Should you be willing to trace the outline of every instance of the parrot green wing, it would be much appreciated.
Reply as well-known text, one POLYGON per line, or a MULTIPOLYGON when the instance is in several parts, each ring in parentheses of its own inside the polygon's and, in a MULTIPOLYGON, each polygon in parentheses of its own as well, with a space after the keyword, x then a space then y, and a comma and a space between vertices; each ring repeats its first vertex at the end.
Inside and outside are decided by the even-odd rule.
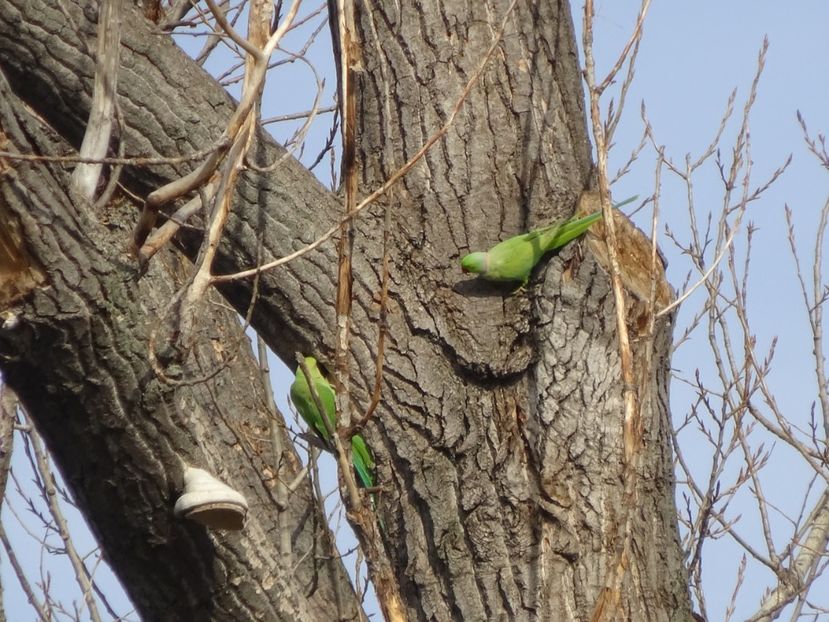
POLYGON ((481 275, 484 279, 496 281, 519 281, 524 285, 527 281, 531 271, 543 254, 543 250, 541 246, 541 238, 531 233, 515 236, 496 245, 487 252, 486 269, 481 275))
MULTIPOLYGON (((294 382, 291 386, 290 391, 291 399, 300 415, 306 423, 321 439, 327 443, 329 434, 310 391, 308 383, 302 368, 298 366, 294 382)), ((332 388, 320 371, 316 361, 313 357, 306 357, 305 362, 309 370, 316 391, 331 424, 335 428, 335 396, 332 388)))
POLYGON ((374 485, 374 477, 375 463, 371 452, 361 435, 356 434, 351 438, 352 454, 352 461, 359 480, 362 486, 366 488, 372 488, 374 485))

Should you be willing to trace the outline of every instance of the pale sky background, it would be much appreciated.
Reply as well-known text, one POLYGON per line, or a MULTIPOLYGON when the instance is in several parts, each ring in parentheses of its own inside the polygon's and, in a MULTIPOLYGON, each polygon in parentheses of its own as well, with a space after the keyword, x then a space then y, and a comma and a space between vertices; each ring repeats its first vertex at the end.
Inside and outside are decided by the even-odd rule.
MULTIPOLYGON (((774 335, 779 338, 770 384, 782 409, 791 421, 805 426, 816 394, 811 337, 807 331, 806 316, 785 234, 784 203, 793 208, 803 266, 810 266, 819 211, 827 197, 827 172, 805 148, 795 114, 800 110, 813 134, 829 130, 829 82, 825 68, 829 53, 829 3, 816 0, 786 3, 754 0, 680 2, 654 1, 647 20, 634 83, 628 95, 625 117, 615 137, 610 169, 613 174, 639 142, 642 131, 640 103, 644 100, 656 137, 676 164, 682 164, 687 152, 695 159, 709 144, 720 122, 730 92, 737 87, 736 109, 723 140, 723 159, 730 163, 730 143, 737 131, 764 35, 768 36, 770 47, 751 120, 752 186, 761 185, 791 152, 794 160, 785 175, 749 208, 748 217, 756 226, 749 305, 758 352, 764 352, 774 335)), ((20 500, 11 480, 2 518, 19 557, 29 571, 30 580, 37 581, 39 562, 47 560, 53 589, 70 605, 78 593, 66 559, 50 556, 22 529, 11 508, 35 535, 41 532, 36 519, 20 500)), ((727 536, 706 546, 703 568, 709 619, 724 619, 742 552, 727 536)), ((810 477, 789 449, 769 438, 766 448, 773 447, 771 466, 762 472, 765 492, 782 510, 795 511, 810 477)), ((611 65, 631 31, 638 2, 598 2, 594 42, 599 74, 611 65)), ((296 64, 273 72, 265 94, 265 117, 305 110, 311 106, 314 81, 306 67, 296 64)), ((654 151, 647 147, 631 170, 613 189, 616 199, 648 195, 654 191, 654 151)), ((681 187, 663 171, 662 218, 680 238, 687 239, 686 201, 681 187)), ((687 378, 699 367, 704 378, 710 378, 711 357, 705 345, 706 334, 699 332, 673 356, 673 369, 687 378)), ((740 621, 756 610, 762 593, 774 579, 769 572, 750 563, 733 618, 740 621)), ((701 218, 721 208, 722 186, 716 167, 709 163, 695 179, 697 215, 701 218)), ((33 620, 36 616, 25 600, 4 554, 0 554, 5 607, 9 620, 33 620)), ((327 78, 323 106, 331 103, 335 87, 326 26, 307 56, 327 78)), ((744 495, 730 509, 730 516, 744 515, 738 527, 748 540, 763 548, 750 496, 744 495)), ((660 244, 669 262, 668 279, 676 287, 681 287, 690 266, 662 234, 660 244)), ((711 453, 692 433, 681 437, 684 457, 704 474, 711 453)), ((301 160, 312 161, 327 135, 331 115, 323 115, 313 128, 301 160)), ((682 420, 693 396, 681 383, 671 385, 674 420, 682 420)), ((279 409, 288 414, 286 395, 292 374, 283 368, 274 372, 279 409)), ((99 567, 96 576, 121 614, 131 609, 99 567)), ((31 479, 19 442, 12 466, 24 487, 31 479)), ((701 301, 695 295, 678 316, 677 336, 701 301)), ((772 516, 779 551, 786 544, 787 522, 772 516)), ((92 538, 75 529, 76 546, 85 554, 94 548, 92 538)), ((270 128, 282 140, 293 130, 284 123, 270 128)), ((325 160, 315 172, 328 184, 330 164, 325 160)), ((649 231, 649 214, 639 213, 637 223, 649 231)), ((202 40, 182 39, 189 49, 199 49, 202 40)), ((817 602, 826 605, 817 595, 828 587, 825 580, 813 593, 817 602)), ((288 40, 285 46, 296 51, 303 41, 288 40)), ((576 6, 573 14, 580 31, 581 7, 576 6)), ((308 3, 303 12, 312 12, 318 5, 308 3)))

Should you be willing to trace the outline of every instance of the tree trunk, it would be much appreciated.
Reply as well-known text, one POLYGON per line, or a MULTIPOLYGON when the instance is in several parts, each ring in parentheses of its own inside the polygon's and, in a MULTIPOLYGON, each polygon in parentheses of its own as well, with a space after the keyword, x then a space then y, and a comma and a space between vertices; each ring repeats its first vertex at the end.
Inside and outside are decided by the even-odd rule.
MULTIPOLYGON (((608 583, 625 533, 622 384, 609 279, 592 256, 569 248, 536 272, 539 284, 512 295, 516 284, 494 285, 468 279, 459 270, 459 257, 545 223, 571 216, 591 168, 576 48, 567 3, 519 3, 507 21, 502 43, 448 134, 389 195, 393 234, 390 339, 383 409, 375 419, 373 442, 382 439, 383 479, 393 490, 386 497, 395 517, 387 534, 413 619, 589 619, 606 587, 619 595, 622 619, 689 620, 690 607, 676 528, 667 393, 671 322, 660 323, 654 344, 656 355, 642 398, 646 436, 631 525, 633 555, 622 585, 608 583)), ((444 121, 498 31, 509 2, 447 2, 369 3, 358 14, 363 68, 357 85, 361 191, 367 195, 406 161, 444 121)), ((643 313, 644 305, 631 302, 631 323, 643 313)), ((379 234, 363 246, 377 253, 379 234)), ((376 266, 380 258, 369 250, 366 260, 376 266)))
MULTIPOLYGON (((384 210, 391 210, 392 261, 383 401, 364 432, 378 459, 383 535, 411 620, 588 620, 601 599, 619 603, 618 617, 633 620, 688 620, 691 616, 674 509, 667 390, 671 322, 658 323, 651 368, 640 365, 645 440, 633 493, 624 494, 622 388, 610 282, 591 243, 574 245, 537 268, 526 292, 469 279, 460 274, 458 257, 530 228, 571 215, 588 181, 591 164, 572 23, 566 3, 520 3, 507 21, 502 42, 448 133, 398 186, 355 223, 354 290, 352 350, 356 413, 366 408, 376 360, 384 210), (622 583, 611 582, 626 533, 632 535, 622 583)), ((2 222, 16 224, 30 295, 14 312, 23 322, 17 333, 0 332, 5 376, 27 404, 97 531, 107 555, 148 620, 186 600, 195 619, 226 619, 234 605, 282 620, 294 606, 311 619, 332 619, 324 604, 342 584, 342 570, 306 563, 307 574, 295 579, 278 573, 276 511, 262 475, 270 462, 238 438, 240 429, 262 430, 264 406, 245 351, 207 385, 167 387, 155 379, 147 361, 147 323, 178 284, 158 266, 136 286, 129 279, 129 259, 118 253, 136 216, 122 206, 102 215, 73 207, 54 168, 19 163, 2 181, 2 222), (255 500, 244 535, 217 539, 171 519, 170 508, 180 484, 180 459, 211 467, 255 500), (302 585, 318 569, 320 586, 306 602, 302 585), (208 420, 206 399, 221 399, 208 420)), ((408 159, 443 122, 498 31, 508 3, 435 2, 357 3, 357 21, 363 70, 358 76, 358 164, 361 194, 368 194, 408 159)), ((126 122, 121 134, 127 154, 176 156, 205 149, 217 139, 233 108, 230 98, 136 13, 126 12, 118 99, 126 122)), ((75 147, 81 142, 95 69, 82 40, 93 37, 95 16, 90 4, 65 2, 78 29, 68 28, 61 12, 40 1, 0 0, 0 65, 19 96, 75 147)), ((289 160, 270 175, 243 174, 215 272, 228 272, 253 265, 261 244, 264 260, 285 255, 318 235, 339 219, 341 207, 297 162, 289 160)), ((262 277, 252 321, 256 329, 290 366, 296 350, 332 360, 336 249, 330 244, 262 277)), ((193 167, 189 162, 177 166, 127 167, 122 181, 140 196, 193 167)), ((227 319, 216 318, 184 376, 220 364, 207 346, 237 343, 227 319)), ((241 314, 251 302, 251 283, 239 282, 221 290, 241 314)), ((283 151, 263 135, 256 156, 269 163, 283 151)), ((629 322, 640 327, 646 305, 631 296, 629 322)), ((200 240, 191 232, 176 241, 192 258, 200 240)), ((314 514, 305 491, 297 515, 314 514)), ((349 588, 344 609, 355 607, 349 588)))
MULTIPOLYGON (((332 556, 332 539, 307 477, 281 508, 277 498, 269 398, 238 317, 213 296, 203 314, 194 353, 171 385, 159 381, 148 359, 148 335, 164 316, 169 302, 190 268, 171 251, 157 258, 150 272, 137 282, 134 262, 123 251, 135 210, 122 200, 109 205, 105 213, 94 213, 85 202, 69 196, 70 176, 58 166, 2 160, 4 170, 0 182, 0 244, 16 262, 4 261, 0 267, 4 322, 0 337, 3 380, 13 387, 34 419, 104 551, 145 620, 354 620, 359 604, 339 559, 332 556), (250 507, 244 534, 209 532, 198 524, 173 518, 172 508, 182 489, 184 464, 204 468, 243 493, 250 507), (290 532, 290 550, 285 550, 278 533, 290 532)), ((0 122, 6 151, 56 155, 68 148, 26 111, 0 74, 0 122)), ((292 482, 301 466, 284 427, 280 424, 275 432, 283 448, 280 476, 292 482)))

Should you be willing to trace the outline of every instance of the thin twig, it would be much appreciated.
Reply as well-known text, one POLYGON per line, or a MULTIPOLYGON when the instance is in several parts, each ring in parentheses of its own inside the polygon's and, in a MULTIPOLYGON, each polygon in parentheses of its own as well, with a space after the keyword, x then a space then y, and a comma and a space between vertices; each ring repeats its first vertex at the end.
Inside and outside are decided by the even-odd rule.
MULTIPOLYGON (((62 540, 65 552, 73 568, 77 581, 93 622, 100 622, 101 618, 94 598, 92 584, 87 575, 86 569, 75 547, 69 531, 67 523, 56 497, 56 485, 45 453, 42 447, 39 436, 32 426, 29 436, 36 460, 37 470, 42 483, 44 496, 57 528, 58 534, 62 540)), ((28 415, 24 412, 25 420, 31 425, 28 415)))

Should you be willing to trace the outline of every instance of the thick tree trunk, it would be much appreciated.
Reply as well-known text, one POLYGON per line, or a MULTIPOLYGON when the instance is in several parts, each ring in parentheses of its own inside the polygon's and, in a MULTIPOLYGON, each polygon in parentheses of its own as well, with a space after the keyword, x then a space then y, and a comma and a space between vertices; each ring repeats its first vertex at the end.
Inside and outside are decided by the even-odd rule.
MULTIPOLYGON (((4 322, 0 337, 3 380, 13 387, 34 419, 109 560, 124 583, 139 612, 148 620, 314 620, 355 619, 359 605, 340 561, 333 554, 331 536, 307 478, 280 508, 277 502, 269 400, 238 316, 212 296, 202 316, 195 350, 173 385, 158 381, 148 359, 148 334, 158 325, 176 288, 182 284, 189 268, 170 251, 158 257, 149 273, 137 283, 134 261, 123 252, 135 209, 119 201, 100 214, 67 193, 70 177, 58 166, 2 160, 4 169, 0 181, 0 237, 9 256, 19 260, 1 264, 4 322), (244 494, 251 509, 243 534, 210 532, 200 525, 172 517, 173 504, 182 490, 184 464, 206 469, 244 494), (291 533, 289 551, 278 534, 291 533)), ((15 97, 0 74, 0 122, 6 151, 55 155, 68 149, 48 133, 15 97)), ((275 431, 283 448, 281 476, 291 482, 301 467, 283 426, 275 431)))
MULTIPOLYGON (((458 257, 538 225, 570 216, 588 182, 590 159, 577 54, 567 3, 519 2, 508 20, 500 48, 444 140, 389 194, 394 233, 391 338, 384 409, 375 422, 376 438, 383 438, 384 478, 394 491, 386 497, 394 509, 388 536, 413 619, 504 620, 508 619, 587 620, 601 599, 620 597, 620 618, 635 620, 685 620, 691 616, 676 527, 667 392, 671 324, 663 320, 656 335, 654 364, 642 397, 646 436, 629 527, 624 489, 622 387, 612 299, 607 276, 591 255, 568 249, 537 272, 543 283, 512 295, 515 284, 495 285, 470 280, 459 272, 458 257), (627 528, 632 534, 632 556, 622 585, 610 581, 627 528)), ((371 192, 411 156, 448 115, 501 25, 509 2, 472 3, 460 1, 367 4, 358 13, 363 71, 358 74, 359 162, 362 192, 371 192)), ((631 324, 644 312, 644 305, 631 302, 631 324)))
MULTIPOLYGON (((616 590, 625 619, 689 620, 690 608, 676 531, 666 397, 670 324, 659 325, 642 403, 646 431, 632 509, 623 492, 621 384, 611 294, 599 261, 573 247, 538 268, 527 293, 470 280, 459 274, 458 257, 541 223, 568 216, 588 182, 590 162, 576 52, 566 3, 521 2, 509 19, 501 46, 448 134, 382 203, 392 211, 392 268, 383 402, 364 433, 378 456, 384 536, 412 620, 588 619, 602 595, 616 590), (625 580, 618 586, 609 581, 626 528, 633 536, 625 580)), ((173 407, 184 388, 162 389, 146 365, 146 315, 134 315, 148 301, 150 285, 127 288, 116 248, 135 216, 120 211, 108 217, 121 226, 110 232, 94 222, 79 228, 79 240, 107 238, 92 274, 72 268, 75 281, 117 293, 113 309, 84 296, 56 318, 87 328, 45 333, 53 342, 75 332, 86 339, 113 329, 106 318, 126 317, 135 341, 102 343, 105 353, 126 358, 132 372, 115 379, 93 373, 106 357, 83 359, 83 342, 62 350, 60 369, 38 370, 57 361, 42 348, 32 348, 15 379, 30 388, 33 414, 42 426, 57 426, 57 409, 68 405, 35 387, 59 387, 138 400, 139 411, 119 424, 141 439, 125 466, 117 468, 119 447, 101 434, 84 434, 84 428, 113 418, 85 401, 69 405, 79 428, 68 440, 46 434, 54 451, 67 442, 78 443, 61 462, 95 525, 111 525, 112 485, 89 481, 102 464, 125 489, 136 489, 136 471, 149 480, 121 534, 140 539, 170 525, 169 508, 178 475, 176 456, 213 465, 230 479, 256 488, 256 467, 201 447, 203 430, 221 437, 232 427, 200 425, 198 439, 173 407), (94 284, 113 272, 112 285, 94 284)), ((361 193, 367 194, 409 157, 440 126, 498 30, 507 2, 357 3, 364 72, 360 74, 358 147, 361 193)), ((122 135, 128 154, 175 156, 204 149, 219 137, 234 103, 136 13, 125 16, 119 99, 127 123, 122 135)), ((79 145, 88 110, 94 64, 82 43, 94 33, 95 12, 65 1, 78 29, 68 29, 61 13, 45 1, 0 0, 0 64, 18 94, 70 142, 79 145)), ((341 207, 300 165, 290 159, 270 176, 243 175, 217 268, 220 273, 253 265, 261 241, 265 259, 285 255, 335 223, 341 207)), ((289 365, 296 351, 331 356, 336 255, 333 243, 262 278, 252 323, 289 365)), ((356 410, 365 408, 375 360, 383 214, 376 209, 356 221, 353 353, 356 410)), ((120 575, 157 613, 177 591, 154 593, 140 574, 150 572, 147 559, 118 558, 125 544, 97 529, 120 575)), ((127 168, 123 182, 140 195, 194 166, 187 162, 177 167, 127 168)), ((184 564, 204 567, 206 551, 148 540, 154 554, 160 546, 172 575, 184 564), (178 549, 201 551, 198 565, 178 549)), ((27 272, 36 289, 23 317, 36 326, 51 326, 45 303, 56 296, 50 288, 37 288, 38 266, 27 272)), ((78 262, 61 249, 40 266, 51 286, 78 262)), ((214 585, 212 598, 228 608, 251 575, 264 584, 261 568, 251 567, 238 589, 214 585)), ((256 420, 257 405, 241 406, 238 390, 214 391, 235 405, 233 421, 256 420)), ((222 289, 237 310, 245 311, 252 295, 249 282, 222 289)), ((260 532, 277 541, 272 528, 257 527, 240 540, 227 539, 231 558, 260 532)), ((208 590, 208 574, 185 568, 196 595, 208 590)), ((272 162, 282 151, 263 136, 257 156, 272 162)), ((308 602, 312 617, 337 583, 337 577, 308 602)), ((199 240, 191 234, 177 241, 192 257, 199 240)), ((28 176, 7 187, 18 189, 46 183, 28 176)), ((268 586, 261 611, 270 616, 274 586, 268 586)), ((633 300, 628 313, 635 325, 645 306, 633 300)), ((60 203, 44 205, 44 212, 71 210, 60 203)), ((21 237, 39 239, 34 224, 21 237)), ((11 221, 26 220, 18 207, 11 221)))

